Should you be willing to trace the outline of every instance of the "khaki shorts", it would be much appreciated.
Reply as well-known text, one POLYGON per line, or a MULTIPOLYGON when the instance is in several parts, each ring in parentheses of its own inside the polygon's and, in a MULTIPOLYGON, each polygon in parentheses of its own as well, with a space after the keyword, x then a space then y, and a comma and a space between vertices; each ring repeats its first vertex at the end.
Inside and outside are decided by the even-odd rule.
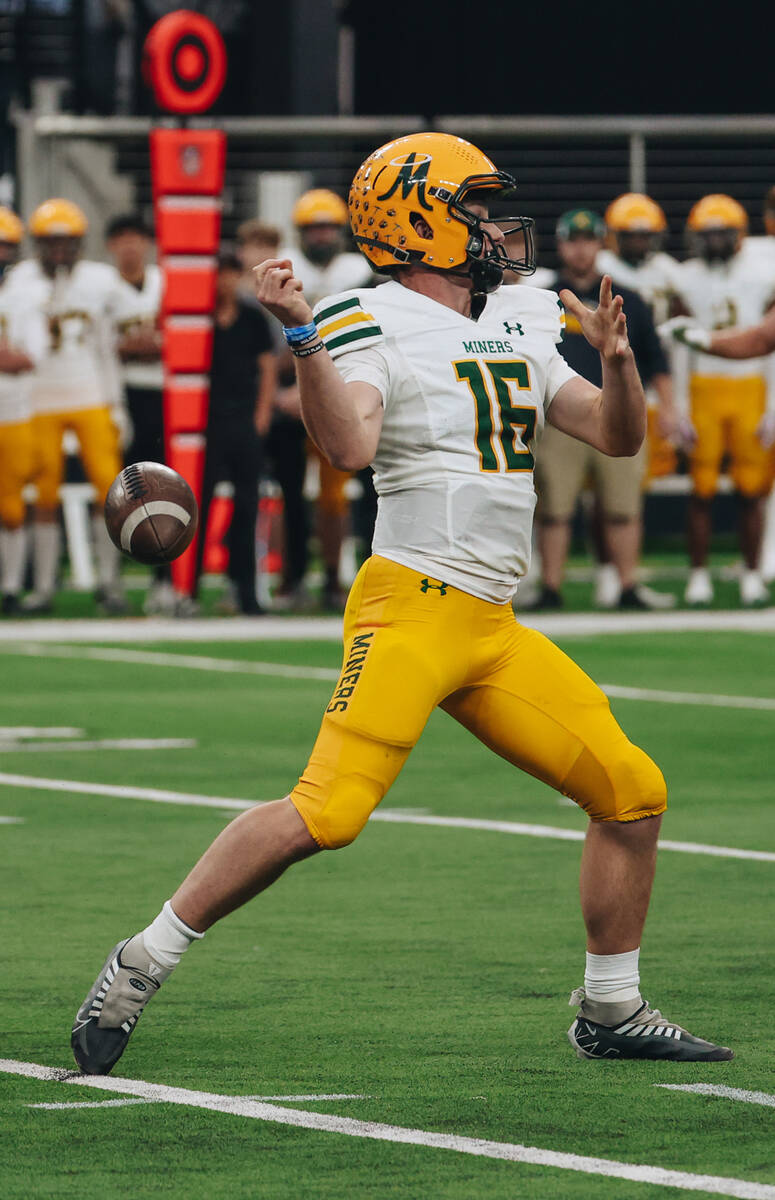
POLYGON ((563 433, 551 426, 546 426, 536 454, 535 484, 538 495, 538 519, 560 521, 572 519, 580 492, 589 482, 601 502, 604 517, 610 519, 639 519, 642 508, 642 495, 648 452, 645 442, 636 456, 625 458, 612 458, 584 443, 563 433))

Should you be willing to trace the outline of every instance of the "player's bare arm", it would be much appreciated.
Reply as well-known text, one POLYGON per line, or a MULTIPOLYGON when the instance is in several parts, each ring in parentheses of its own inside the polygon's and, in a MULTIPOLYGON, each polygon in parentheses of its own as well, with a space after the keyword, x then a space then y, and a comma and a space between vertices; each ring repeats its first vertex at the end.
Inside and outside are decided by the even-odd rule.
MULTIPOLYGON (((371 462, 376 452, 382 425, 382 398, 377 388, 363 382, 344 383, 327 351, 323 349, 296 359, 297 378, 303 419, 310 436, 333 466, 348 471, 360 470, 371 462)), ((303 294, 301 282, 294 276, 291 261, 286 260, 267 260, 255 269, 257 299, 289 329, 313 323, 312 311, 303 294)), ((307 349, 319 343, 310 342, 307 349)))
POLYGON ((664 337, 669 337, 696 350, 716 356, 731 359, 747 359, 765 356, 775 350, 775 308, 769 310, 759 324, 745 328, 714 331, 703 328, 691 317, 676 317, 660 326, 658 332, 664 337))
POLYGON ((587 443, 613 457, 632 457, 639 450, 646 432, 646 400, 629 341, 621 296, 613 296, 611 276, 604 276, 601 282, 599 304, 595 310, 588 309, 570 290, 562 290, 560 297, 567 310, 576 317, 588 342, 601 354, 603 385, 601 390, 581 378, 571 380, 559 389, 548 411, 547 419, 558 429, 587 443))

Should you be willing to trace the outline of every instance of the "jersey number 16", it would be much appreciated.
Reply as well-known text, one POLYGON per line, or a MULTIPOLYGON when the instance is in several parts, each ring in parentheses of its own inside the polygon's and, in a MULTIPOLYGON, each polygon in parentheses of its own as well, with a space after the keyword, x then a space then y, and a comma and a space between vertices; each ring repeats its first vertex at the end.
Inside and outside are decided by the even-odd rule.
MULTIPOLYGON (((534 437, 537 416, 535 407, 513 406, 508 384, 515 382, 520 390, 530 390, 529 364, 521 360, 513 361, 485 361, 484 366, 493 380, 500 413, 500 439, 505 459, 507 471, 533 471, 534 459, 529 447, 534 437)), ((458 381, 466 381, 474 400, 476 413, 476 443, 480 459, 480 469, 487 472, 501 470, 493 441, 494 431, 491 401, 481 364, 476 360, 464 360, 453 363, 458 381)))

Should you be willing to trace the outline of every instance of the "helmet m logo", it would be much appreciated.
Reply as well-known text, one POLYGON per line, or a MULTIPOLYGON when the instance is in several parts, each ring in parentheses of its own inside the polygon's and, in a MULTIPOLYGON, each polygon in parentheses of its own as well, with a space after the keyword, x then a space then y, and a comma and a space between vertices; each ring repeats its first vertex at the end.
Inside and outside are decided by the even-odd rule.
POLYGON ((378 201, 388 200, 401 187, 401 199, 408 200, 413 187, 417 186, 417 195, 418 205, 428 211, 432 211, 432 206, 427 202, 425 192, 431 156, 412 152, 403 159, 392 160, 390 165, 400 167, 393 182, 387 191, 377 196, 378 201))

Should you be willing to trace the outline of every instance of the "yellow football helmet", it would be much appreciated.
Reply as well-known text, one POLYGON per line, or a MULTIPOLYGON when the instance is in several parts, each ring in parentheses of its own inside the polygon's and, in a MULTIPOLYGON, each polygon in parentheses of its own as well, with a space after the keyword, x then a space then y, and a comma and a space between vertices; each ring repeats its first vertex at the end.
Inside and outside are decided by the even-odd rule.
POLYGON ((711 194, 704 197, 695 204, 690 211, 687 223, 688 229, 696 233, 704 233, 712 230, 733 229, 745 234, 749 225, 746 212, 738 202, 726 194, 711 194))
POLYGON ((471 143, 449 134, 429 132, 403 136, 377 149, 365 160, 354 177, 347 202, 355 243, 379 272, 410 264, 472 276, 476 291, 489 292, 500 286, 505 269, 531 275, 535 269, 531 217, 483 218, 465 206, 474 193, 487 192, 493 199, 511 194, 517 185, 511 175, 497 170, 493 162, 471 143), (521 259, 509 259, 502 245, 494 245, 481 224, 498 223, 504 235, 513 237, 525 249, 521 259), (418 232, 419 217, 431 231, 429 236, 418 232))
POLYGON ((347 207, 343 199, 335 193, 326 189, 313 189, 303 194, 296 203, 292 211, 292 219, 294 226, 303 227, 315 224, 330 224, 346 226, 348 222, 348 212, 347 207))
POLYGON ((690 249, 708 262, 726 262, 737 253, 748 229, 748 220, 746 212, 738 202, 726 194, 709 194, 701 199, 692 207, 687 220, 687 236, 690 249))
POLYGON ((80 237, 84 235, 88 227, 86 216, 78 206, 72 202, 61 198, 51 198, 37 207, 30 218, 28 224, 29 233, 35 238, 56 237, 80 237))
POLYGON ((647 195, 638 193, 626 193, 621 195, 610 204, 605 214, 606 227, 615 233, 627 232, 660 234, 667 230, 667 223, 663 209, 647 195))
POLYGON ((19 218, 13 211, 6 207, 0 206, 0 242, 18 245, 22 240, 24 232, 24 227, 22 222, 19 218))

